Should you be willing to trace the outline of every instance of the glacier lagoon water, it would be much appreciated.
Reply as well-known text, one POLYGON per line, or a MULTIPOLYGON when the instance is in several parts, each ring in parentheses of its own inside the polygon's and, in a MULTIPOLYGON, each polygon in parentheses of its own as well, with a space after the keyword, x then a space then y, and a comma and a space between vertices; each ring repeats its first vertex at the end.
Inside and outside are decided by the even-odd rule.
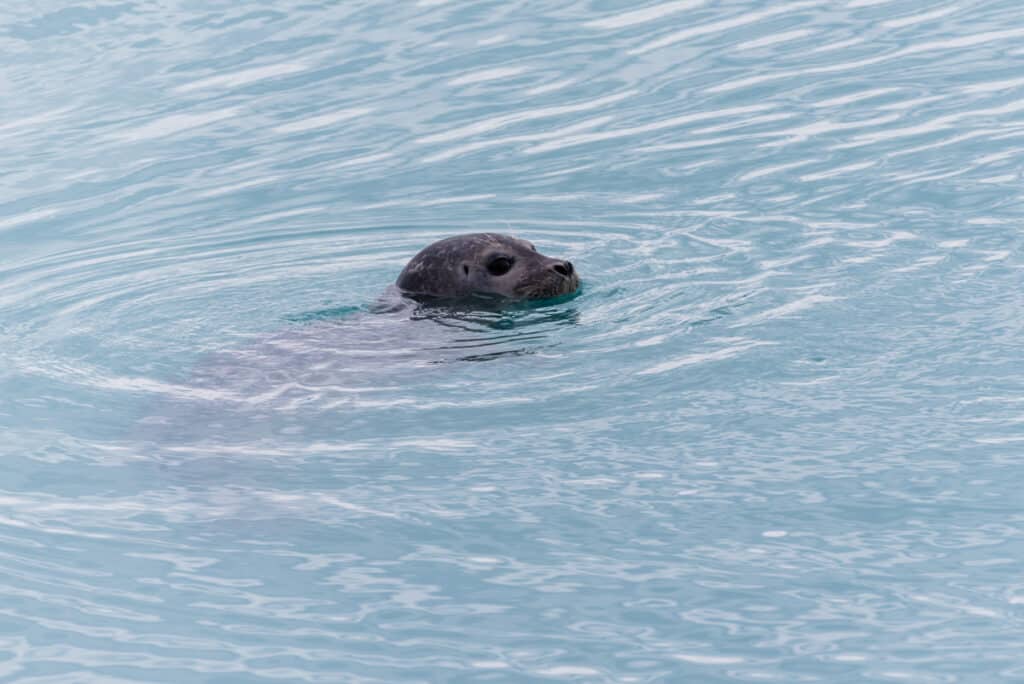
POLYGON ((443 2, 196 2, 189 0, 64 2, 12 3, 0 13, 3 172, 0 211, 0 680, 25 682, 770 681, 988 682, 1024 680, 1024 258, 1024 15, 1014 1, 916 3, 908 0, 443 2), (441 235, 482 230, 516 233, 577 264, 585 285, 577 298, 513 311, 372 313, 374 303, 410 255, 441 235))

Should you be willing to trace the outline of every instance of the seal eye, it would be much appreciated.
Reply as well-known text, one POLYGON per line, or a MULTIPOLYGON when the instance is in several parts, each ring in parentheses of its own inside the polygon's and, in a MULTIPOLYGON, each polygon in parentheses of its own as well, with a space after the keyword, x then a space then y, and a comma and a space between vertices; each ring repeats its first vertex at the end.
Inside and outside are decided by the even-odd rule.
POLYGON ((491 260, 487 265, 487 269, 489 273, 495 276, 501 276, 509 272, 513 264, 513 260, 507 257, 500 256, 491 260))

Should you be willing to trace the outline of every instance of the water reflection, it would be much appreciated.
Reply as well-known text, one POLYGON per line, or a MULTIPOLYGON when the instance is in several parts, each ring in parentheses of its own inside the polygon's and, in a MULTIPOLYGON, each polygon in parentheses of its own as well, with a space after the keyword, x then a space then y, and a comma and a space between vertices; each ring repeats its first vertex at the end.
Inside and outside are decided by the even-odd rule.
POLYGON ((445 356, 454 351, 458 357, 439 359, 432 363, 449 363, 455 361, 491 361, 507 356, 517 356, 533 354, 556 347, 558 343, 550 334, 555 327, 579 324, 581 315, 578 308, 548 304, 538 307, 485 310, 455 309, 444 307, 419 307, 413 314, 413 320, 427 320, 461 334, 434 350, 445 356))

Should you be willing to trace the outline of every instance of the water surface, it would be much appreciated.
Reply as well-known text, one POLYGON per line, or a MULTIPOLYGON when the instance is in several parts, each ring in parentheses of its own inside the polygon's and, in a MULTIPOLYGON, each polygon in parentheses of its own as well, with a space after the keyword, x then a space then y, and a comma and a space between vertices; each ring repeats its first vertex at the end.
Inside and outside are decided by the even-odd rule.
POLYGON ((1024 18, 1016 2, 760 1, 347 2, 135 0, 78 4, 43 0, 0 10, 0 145, 4 150, 0 216, 0 680, 24 682, 458 682, 577 681, 982 682, 1024 680, 1023 252, 1024 18), (375 304, 409 257, 435 238, 469 231, 512 232, 577 265, 585 284, 577 298, 511 311, 374 313, 375 304))

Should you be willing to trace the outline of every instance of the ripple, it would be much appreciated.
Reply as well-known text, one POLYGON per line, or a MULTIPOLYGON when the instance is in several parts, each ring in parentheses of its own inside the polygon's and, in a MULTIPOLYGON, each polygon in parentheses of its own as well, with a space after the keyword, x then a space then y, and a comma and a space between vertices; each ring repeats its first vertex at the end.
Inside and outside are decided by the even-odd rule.
POLYGON ((303 132, 332 126, 343 121, 370 114, 374 110, 366 108, 354 108, 305 118, 286 124, 282 124, 274 127, 274 131, 280 133, 290 133, 303 132))
POLYGON ((751 105, 741 107, 729 108, 718 111, 711 111, 685 115, 645 124, 621 129, 569 136, 565 136, 553 141, 530 147, 526 150, 526 154, 535 154, 612 139, 644 134, 651 132, 719 118, 728 118, 736 115, 763 111, 771 107, 767 105, 751 105))
POLYGON ((558 116, 596 109, 622 100, 629 97, 634 93, 627 91, 576 104, 530 110, 511 115, 505 115, 462 126, 452 130, 423 137, 416 141, 421 144, 429 144, 441 142, 448 142, 483 133, 487 133, 517 123, 558 116))
POLYGON ((658 20, 679 12, 699 7, 705 4, 704 0, 677 0, 672 2, 668 2, 637 10, 629 11, 599 19, 589 21, 584 24, 587 28, 606 29, 619 29, 658 20))
POLYGON ((449 81, 449 85, 456 86, 460 86, 473 84, 495 80, 501 80, 519 75, 525 73, 527 69, 519 67, 505 67, 485 70, 460 76, 449 81))
POLYGON ((37 222, 59 214, 59 210, 51 209, 41 209, 9 217, 0 221, 0 231, 25 224, 37 222))
POLYGON ((955 5, 947 7, 905 16, 881 22, 881 26, 891 29, 907 27, 945 17, 958 11, 959 7, 955 5))
POLYGON ((815 6, 815 2, 799 2, 754 12, 748 12, 741 16, 708 23, 677 31, 649 42, 631 50, 629 54, 640 55, 663 48, 695 38, 708 35, 712 35, 745 25, 755 23, 771 17, 815 6))
POLYGON ((209 88, 227 89, 243 86, 274 77, 295 74, 308 70, 309 66, 299 63, 282 63, 247 69, 234 73, 211 76, 176 87, 173 92, 186 93, 209 88))
POLYGON ((204 126, 237 116, 240 110, 236 108, 228 108, 199 114, 174 114, 166 116, 141 126, 118 133, 117 137, 122 140, 129 141, 140 141, 167 136, 204 126))

